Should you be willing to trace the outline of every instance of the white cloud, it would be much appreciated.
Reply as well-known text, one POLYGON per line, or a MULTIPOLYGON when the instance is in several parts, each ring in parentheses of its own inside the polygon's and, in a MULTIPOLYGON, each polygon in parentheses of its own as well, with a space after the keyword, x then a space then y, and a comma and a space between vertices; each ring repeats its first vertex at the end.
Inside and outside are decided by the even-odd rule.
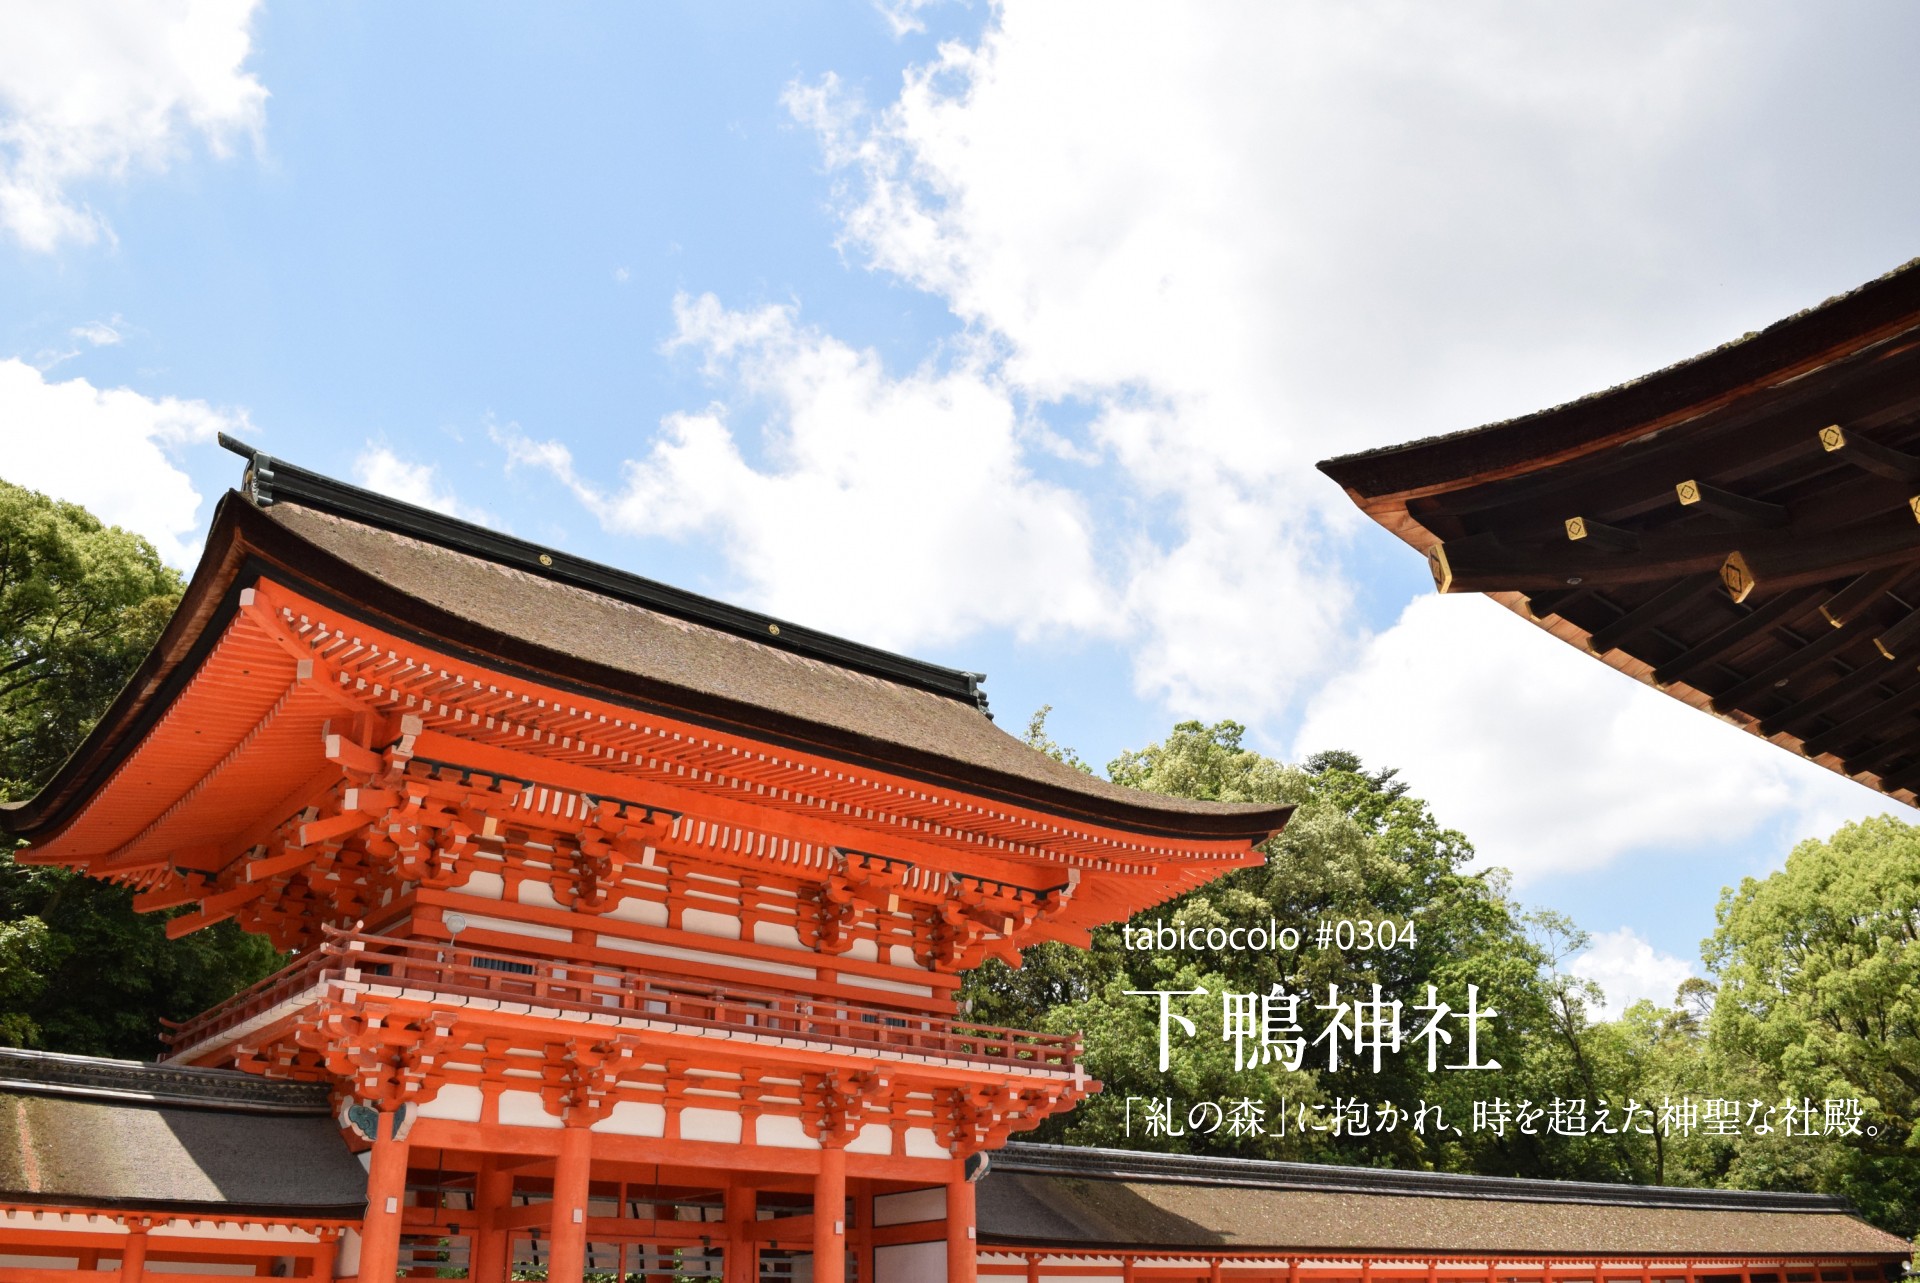
MULTIPOLYGON (((1403 768, 1449 819, 1522 876, 1790 825, 1816 826, 1877 805, 1873 795, 1639 687, 1486 605, 1421 603, 1377 639, 1360 636, 1349 542, 1363 520, 1311 464, 1334 453, 1470 427, 1575 397, 1699 351, 1884 270, 1911 254, 1910 210, 1920 181, 1861 158, 1899 148, 1920 96, 1898 68, 1884 13, 1834 23, 1781 4, 1542 6, 1521 3, 1217 6, 1167 18, 1156 6, 1006 0, 975 44, 947 43, 875 110, 830 74, 788 86, 788 112, 816 134, 835 186, 844 253, 947 302, 980 358, 954 373, 1047 414, 1065 398, 1094 410, 1028 434, 1026 448, 1094 462, 1108 477, 1095 509, 1121 512, 1116 583, 1138 688, 1180 714, 1236 715, 1271 742, 1304 715, 1303 749, 1343 743, 1403 768), (1858 140, 1845 157, 1815 142, 1822 136, 1858 140), (1825 194, 1839 184, 1854 195, 1840 211, 1825 194)), ((820 572, 789 564, 801 594, 820 572)))
POLYGON ((672 349, 697 355, 708 373, 755 417, 742 427, 730 402, 670 416, 645 455, 628 462, 617 486, 584 479, 564 446, 500 432, 515 462, 555 472, 613 529, 639 535, 717 540, 744 584, 744 594, 769 611, 899 648, 944 641, 983 627, 1008 628, 1028 637, 1057 631, 1108 632, 1118 607, 1094 556, 1090 516, 1080 496, 1036 477, 1025 462, 1021 413, 991 375, 963 359, 953 370, 921 369, 895 378, 877 357, 800 324, 789 307, 731 311, 705 296, 678 300, 672 349))
POLYGON ((1042 396, 1147 385, 1179 409, 1163 426, 1180 443, 1246 472, 1293 476, 1330 451, 1538 406, 1556 381, 1571 394, 1590 390, 1595 373, 1583 320, 1542 334, 1537 321, 1569 299, 1622 298, 1621 259, 1642 248, 1663 157, 1710 128, 1742 49, 1733 10, 1545 11, 1526 5, 1217 8, 1168 23, 1154 7, 1009 3, 977 47, 947 44, 934 62, 910 72, 900 97, 864 130, 833 82, 789 92, 794 113, 824 133, 828 159, 856 177, 843 211, 846 240, 874 265, 947 298, 958 315, 1010 340, 1013 379, 1042 396), (1515 368, 1512 352, 1555 361, 1546 373, 1515 368), (1608 253, 1568 253, 1586 236, 1608 253))
POLYGON ((436 465, 422 463, 401 457, 386 445, 369 441, 355 458, 353 472, 355 479, 361 486, 411 504, 468 520, 483 521, 483 516, 462 504, 452 488, 438 474, 436 465))
POLYGON ((1886 811, 1888 800, 1606 667, 1481 596, 1427 596, 1412 601, 1396 624, 1368 641, 1351 667, 1320 687, 1309 703, 1295 741, 1296 756, 1324 748, 1348 748, 1375 766, 1395 765, 1442 822, 1471 836, 1481 863, 1507 867, 1521 886, 1546 874, 1600 868, 1630 851, 1698 851, 1707 859, 1782 822, 1801 835, 1829 832, 1845 819, 1886 811))
POLYGON ((217 154, 226 154, 236 137, 259 136, 268 92, 244 65, 251 52, 250 26, 258 0, 28 0, 8 6, 0 49, 0 227, 31 250, 50 251, 64 242, 88 243, 111 231, 74 190, 98 179, 121 179, 134 169, 162 170, 197 137, 217 154))
POLYGON ((920 13, 939 4, 944 0, 874 0, 874 7, 886 21, 893 35, 897 38, 912 34, 922 33, 927 29, 920 13))
POLYGON ((185 568, 195 556, 201 497, 177 461, 183 447, 212 441, 221 430, 245 435, 250 427, 244 413, 217 409, 202 401, 147 397, 128 389, 99 389, 82 378, 50 383, 41 371, 17 359, 0 359, 0 478, 86 507, 106 522, 143 534, 169 563, 185 568))
POLYGON ((1616 1018, 1640 999, 1648 999, 1661 1006, 1672 1006, 1679 985, 1694 973, 1687 960, 1659 951, 1629 927, 1593 934, 1589 948, 1567 961, 1568 972, 1598 985, 1606 998, 1593 1015, 1603 1020, 1616 1018))
POLYGON ((1042 405, 1073 397, 1097 409, 1070 446, 1119 465, 1131 499, 1157 504, 1165 521, 1129 550, 1127 596, 1137 689, 1184 713, 1280 720, 1337 660, 1355 625, 1340 543, 1358 515, 1311 464, 1345 450, 1473 425, 1581 394, 1727 337, 1711 297, 1686 297, 1725 262, 1724 189, 1691 229, 1674 209, 1674 187, 1702 166, 1746 184, 1724 153, 1723 119, 1750 94, 1791 21, 1772 11, 1755 35, 1748 8, 1642 6, 1601 11, 1510 4, 1232 7, 1199 10, 1170 23, 1158 8, 1013 1, 999 7, 978 44, 947 43, 877 112, 830 75, 789 86, 785 102, 838 176, 843 247, 870 266, 939 296, 999 358, 979 375, 1042 405))
POLYGON ((122 323, 117 315, 111 323, 96 321, 73 327, 69 332, 70 336, 96 346, 113 346, 121 344, 124 338, 117 325, 122 323))

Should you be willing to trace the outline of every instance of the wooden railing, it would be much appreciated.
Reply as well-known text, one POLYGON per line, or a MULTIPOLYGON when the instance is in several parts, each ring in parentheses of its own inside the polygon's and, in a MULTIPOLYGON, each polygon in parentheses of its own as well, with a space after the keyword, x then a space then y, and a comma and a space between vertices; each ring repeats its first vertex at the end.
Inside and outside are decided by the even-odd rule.
POLYGON ((995 1065, 1071 1071, 1079 1062, 1080 1036, 1032 1032, 776 990, 677 979, 614 964, 584 963, 331 929, 316 951, 164 1035, 173 1052, 201 1044, 324 982, 352 980, 428 992, 438 1001, 488 1000, 601 1015, 659 1020, 698 1030, 807 1040, 857 1052, 930 1055, 995 1065))

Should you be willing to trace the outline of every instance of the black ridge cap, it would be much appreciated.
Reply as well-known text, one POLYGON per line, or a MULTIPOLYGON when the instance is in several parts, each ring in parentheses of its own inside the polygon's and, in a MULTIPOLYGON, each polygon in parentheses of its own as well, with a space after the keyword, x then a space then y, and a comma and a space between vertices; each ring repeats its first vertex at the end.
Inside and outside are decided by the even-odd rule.
POLYGON ((195 1108, 242 1113, 325 1115, 331 1110, 327 1084, 268 1079, 242 1071, 161 1064, 0 1047, 0 1093, 65 1096, 136 1105, 195 1108))
POLYGON ((218 443, 249 461, 243 492, 258 507, 285 500, 502 565, 780 649, 971 704, 987 714, 987 696, 980 686, 986 675, 928 663, 744 609, 647 578, 553 550, 472 523, 386 497, 275 458, 222 432, 218 443))
MULTIPOLYGON (((262 529, 303 549, 313 547, 233 490, 219 499, 203 556, 182 604, 145 660, 83 742, 38 792, 29 798, 0 803, 0 832, 28 838, 68 823, 94 788, 126 759, 178 695, 237 610, 242 583, 265 573, 347 614, 432 646, 455 646, 457 654, 487 664, 506 664, 518 674, 596 698, 612 695, 642 708, 732 733, 774 737, 775 742, 942 785, 960 784, 991 797, 1081 822, 1109 823, 1139 835, 1158 837, 1223 837, 1257 844, 1283 826, 1293 807, 1252 804, 1206 804, 1228 810, 1170 816, 1141 801, 1072 794, 1054 786, 1038 796, 992 771, 953 773, 953 762, 921 755, 909 763, 858 736, 820 738, 818 725, 794 719, 775 725, 743 718, 744 713, 765 711, 733 704, 704 713, 679 702, 669 690, 635 691, 626 674, 588 667, 560 672, 550 666, 551 656, 496 648, 499 640, 460 640, 461 633, 417 627, 380 606, 381 594, 392 590, 370 576, 360 588, 367 596, 344 598, 325 580, 252 541, 262 529), (217 547, 232 564, 213 570, 207 556, 217 547), (223 586, 196 596, 204 575, 223 586), (257 526, 252 534, 239 531, 242 524, 257 526)), ((1131 791, 1111 786, 1116 794, 1131 798, 1131 791)), ((1148 803, 1159 795, 1140 793, 1148 803)))
POLYGON ((1244 1187, 1292 1191, 1745 1212, 1857 1213, 1848 1199, 1831 1195, 1646 1186, 1440 1173, 1143 1152, 1014 1142, 991 1154, 986 1175, 996 1172, 1099 1180, 1244 1187))
POLYGON ((1764 379, 1847 341, 1904 322, 1920 325, 1920 258, 1913 259, 1865 284, 1713 348, 1624 383, 1518 417, 1398 444, 1345 454, 1316 464, 1319 471, 1364 499, 1453 483, 1482 472, 1526 466, 1546 454, 1583 447, 1628 427, 1668 416, 1735 387, 1764 379))

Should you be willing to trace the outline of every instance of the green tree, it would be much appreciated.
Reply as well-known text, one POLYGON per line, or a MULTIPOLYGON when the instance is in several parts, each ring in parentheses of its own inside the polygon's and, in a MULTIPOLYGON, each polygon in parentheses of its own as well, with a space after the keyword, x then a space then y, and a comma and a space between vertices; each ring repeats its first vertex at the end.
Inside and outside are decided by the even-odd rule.
POLYGON ((1866 1119, 1859 1135, 1785 1136, 1781 1130, 1742 1147, 1726 1164, 1726 1183, 1759 1188, 1814 1188, 1845 1194, 1878 1223, 1908 1235, 1920 1227, 1920 931, 1920 828, 1883 816, 1847 825, 1829 839, 1804 841, 1791 852, 1783 869, 1763 879, 1749 878, 1723 895, 1705 957, 1720 982, 1709 1025, 1711 1052, 1722 1076, 1743 1082, 1769 1101, 1860 1100, 1866 1119))
POLYGON ((157 639, 181 594, 182 582, 144 539, 103 523, 82 508, 0 481, 0 797, 15 799, 31 795, 74 750, 157 639))
MULTIPOLYGON (((182 582, 143 538, 101 523, 85 509, 0 481, 0 801, 30 797, 78 746, 155 642, 179 599, 182 582)), ((129 891, 59 869, 19 865, 8 850, 0 850, 0 1041, 76 1053, 142 1057, 158 1050, 159 1019, 185 1019, 270 971, 278 960, 270 946, 227 923, 175 942, 165 939, 163 918, 133 913, 129 891)))
MULTIPOLYGON (((1442 827, 1392 770, 1369 770, 1350 752, 1320 753, 1294 768, 1246 747, 1241 725, 1185 722, 1159 743, 1121 755, 1109 768, 1110 779, 1131 787, 1208 800, 1296 805, 1293 821, 1267 848, 1265 865, 1241 869, 1135 918, 1193 928, 1265 926, 1271 920, 1310 933, 1322 920, 1412 923, 1417 942, 1394 950, 1343 950, 1307 945, 1296 953, 1126 949, 1120 927, 1096 930, 1091 951, 1044 945, 1028 950, 1018 971, 991 963, 969 974, 966 991, 978 1016, 1001 1023, 1085 1033, 1089 1070, 1107 1087, 1066 1117, 1049 1121, 1041 1135, 1070 1142, 1509 1173, 1613 1177, 1621 1164, 1596 1145, 1547 1150, 1536 1138, 1471 1134, 1472 1101, 1480 1095, 1513 1095, 1519 1082, 1539 1100, 1572 1083, 1562 1055, 1548 1054, 1556 1034, 1544 952, 1529 939, 1500 874, 1467 870, 1473 851, 1461 833, 1442 827), (1402 999, 1412 1028, 1429 984, 1456 1005, 1475 984, 1483 1007, 1501 1013, 1482 1028, 1481 1053, 1504 1067, 1487 1073, 1428 1072, 1423 1049, 1389 1058, 1378 1075, 1366 1066, 1235 1067, 1232 1045, 1220 1037, 1222 994, 1268 994, 1276 983, 1306 997, 1306 1010, 1335 984, 1344 997, 1368 994, 1377 982, 1384 997, 1402 999), (1458 1138, 1422 1137, 1407 1125, 1363 1137, 1288 1130, 1284 1136, 1146 1137, 1128 1096, 1230 1105, 1240 1099, 1313 1106, 1343 1099, 1441 1107, 1441 1117, 1467 1134, 1458 1138), (1158 1002, 1127 991, 1207 989, 1178 1008, 1197 1021, 1203 1036, 1182 1040, 1168 1074, 1158 1070, 1158 1002)), ((1065 760, 1072 755, 1044 735, 1044 711, 1029 728, 1029 742, 1065 760)))

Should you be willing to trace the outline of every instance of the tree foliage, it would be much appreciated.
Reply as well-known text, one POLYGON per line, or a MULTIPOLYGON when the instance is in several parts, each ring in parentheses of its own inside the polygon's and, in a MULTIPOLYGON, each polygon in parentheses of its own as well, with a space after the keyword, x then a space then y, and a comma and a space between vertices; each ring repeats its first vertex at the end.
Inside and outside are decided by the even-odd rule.
POLYGON ((1779 1135, 1723 1156, 1727 1180, 1759 1188, 1818 1188, 1846 1194, 1880 1222, 1910 1235, 1920 1222, 1920 977, 1920 828, 1883 816, 1847 825, 1827 841, 1806 841, 1793 850, 1781 870, 1763 879, 1748 878, 1723 895, 1706 958, 1720 980, 1707 1039, 1717 1072, 1777 1099, 1859 1099, 1868 1121, 1861 1134, 1791 1140, 1779 1135))
POLYGON ((80 742, 156 640, 179 598, 182 582, 144 539, 104 524, 82 508, 0 481, 0 797, 19 798, 32 794, 80 742))
MULTIPOLYGON (((1726 891, 1704 957, 1710 977, 1686 980, 1668 1006, 1642 1000, 1611 1020, 1595 1019, 1601 993, 1567 966, 1591 941, 1560 913, 1522 910, 1509 896, 1500 870, 1472 870, 1470 843, 1442 825, 1391 769, 1370 769, 1351 753, 1326 751, 1290 767, 1248 748, 1238 724, 1185 722, 1149 748, 1122 754, 1108 769, 1115 782, 1173 795, 1233 802, 1291 803, 1298 809, 1261 867, 1242 869, 1135 917, 1196 927, 1389 918, 1417 923, 1415 948, 1359 953, 1305 946, 1298 954, 1126 949, 1120 928, 1097 930, 1092 950, 1036 945, 1016 970, 990 963, 969 975, 966 991, 978 1016, 1004 1024, 1085 1033, 1089 1069, 1106 1088, 1071 1114, 1047 1122, 1042 1137, 1079 1143, 1590 1180, 1842 1193, 1884 1229, 1911 1236, 1920 1226, 1920 829, 1883 816, 1795 848, 1781 871, 1726 891), (1167 1073, 1158 1070, 1158 1004, 1128 992, 1157 989, 1262 992, 1277 981, 1298 993, 1371 988, 1406 999, 1432 984, 1446 994, 1473 982, 1500 1015, 1484 1045, 1503 1067, 1496 1073, 1430 1073, 1417 1055, 1372 1068, 1236 1069, 1215 1017, 1211 1039, 1182 1040, 1167 1073), (1447 1123, 1469 1124, 1475 1099, 1541 1108, 1556 1098, 1606 1107, 1613 1127, 1573 1136, 1535 1129, 1423 1138, 1406 1127, 1373 1135, 1147 1136, 1126 1097, 1226 1102, 1243 1097, 1313 1106, 1343 1098, 1441 1106, 1447 1123), (1867 1121, 1861 1135, 1788 1133, 1780 1112, 1786 1104, 1830 1100, 1860 1100, 1867 1121), (1665 1112, 1718 1099, 1770 1116, 1773 1129, 1662 1128, 1665 1112)), ((1079 760, 1045 735, 1045 709, 1029 727, 1029 742, 1063 760, 1079 760)))
MULTIPOLYGON (((85 510, 0 481, 0 801, 30 797, 80 743, 150 649, 179 599, 182 583, 145 540, 99 521, 85 510)), ((130 892, 64 870, 21 865, 0 849, 0 1041, 75 1053, 143 1057, 158 1050, 159 1019, 185 1019, 265 974, 278 962, 270 946, 227 923, 175 942, 165 939, 163 917, 133 913, 130 892)))
MULTIPOLYGON (((1085 1033, 1089 1070, 1106 1088, 1066 1117, 1050 1121, 1042 1135, 1062 1141, 1428 1168, 1614 1179, 1636 1175, 1634 1163, 1616 1147, 1595 1142, 1549 1146, 1520 1134, 1474 1135, 1469 1126, 1474 1098, 1496 1094, 1541 1100, 1576 1089, 1588 1028, 1578 994, 1565 994, 1498 871, 1471 871, 1472 847, 1460 833, 1442 826, 1390 768, 1370 770, 1350 752, 1322 752, 1295 768, 1248 748, 1239 724, 1186 722, 1158 744, 1124 754, 1109 766, 1110 779, 1130 787, 1207 800, 1295 805, 1289 827, 1267 847, 1265 865, 1240 869, 1134 919, 1197 928, 1290 924, 1309 934, 1323 920, 1414 922, 1418 941, 1409 948, 1348 952, 1307 944, 1296 953, 1127 949, 1119 927, 1096 930, 1091 951, 1044 944, 1028 950, 1019 970, 991 963, 969 975, 966 992, 977 1017, 1005 1024, 1085 1033), (1232 1045, 1220 1036, 1221 994, 1269 992, 1276 983, 1303 995, 1368 994, 1375 983, 1411 1008, 1431 986, 1455 1003, 1472 983, 1499 1018, 1483 1028, 1482 1054, 1502 1064, 1500 1072, 1430 1072, 1420 1052, 1390 1057, 1377 1075, 1370 1065, 1235 1068, 1232 1045), (1260 1136, 1148 1137, 1128 1114, 1128 1096, 1229 1103, 1243 1098, 1310 1106, 1346 1098, 1413 1109, 1431 1104, 1466 1134, 1454 1139, 1419 1135, 1410 1125, 1361 1137, 1310 1132, 1260 1136), (1210 1037, 1183 1040, 1167 1074, 1158 1070, 1158 1003, 1127 991, 1207 989, 1187 1010, 1197 1017, 1212 1003, 1210 1037)), ((1030 727, 1029 741, 1064 758, 1068 752, 1044 737, 1044 712, 1030 727)))

